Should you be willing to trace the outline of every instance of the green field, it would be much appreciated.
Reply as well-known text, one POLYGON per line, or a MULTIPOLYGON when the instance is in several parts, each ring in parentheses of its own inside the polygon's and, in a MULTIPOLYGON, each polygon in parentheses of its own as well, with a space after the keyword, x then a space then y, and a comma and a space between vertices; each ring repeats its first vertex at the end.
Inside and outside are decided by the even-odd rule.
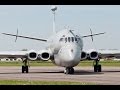
POLYGON ((93 83, 80 82, 76 82, 62 81, 31 81, 27 80, 29 81, 25 80, 0 80, 0 85, 96 85, 93 83))
MULTIPOLYGON (((120 66, 120 61, 108 60, 104 61, 100 61, 99 64, 101 64, 103 66, 120 66)), ((80 62, 78 66, 93 66, 93 61, 89 61, 85 60, 87 61, 81 61, 81 64, 80 62)))
MULTIPOLYGON (((57 66, 55 65, 50 61, 31 61, 29 62, 30 66, 57 66)), ((0 66, 21 66, 24 64, 22 62, 18 61, 12 61, 8 62, 2 61, 0 62, 0 66)), ((120 61, 108 60, 106 61, 100 61, 100 64, 103 66, 120 66, 120 61)), ((93 61, 92 61, 84 60, 86 61, 81 61, 78 66, 93 66, 93 61)))

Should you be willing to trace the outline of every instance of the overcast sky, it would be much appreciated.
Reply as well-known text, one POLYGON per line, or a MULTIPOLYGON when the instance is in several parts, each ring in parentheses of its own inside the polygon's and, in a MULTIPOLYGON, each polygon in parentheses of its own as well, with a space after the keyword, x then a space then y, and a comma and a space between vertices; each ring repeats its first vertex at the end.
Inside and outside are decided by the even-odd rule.
MULTIPOLYGON (((86 35, 90 34, 89 28, 91 28, 93 32, 93 33, 106 32, 106 34, 94 37, 94 42, 92 42, 90 38, 84 38, 84 49, 89 49, 93 48, 100 49, 120 49, 120 5, 72 5, 57 5, 58 7, 56 14, 56 30, 59 31, 67 26, 68 26, 72 29, 77 30, 82 35, 86 35)), ((19 35, 23 35, 41 38, 49 38, 49 37, 52 33, 52 25, 53 15, 51 11, 51 5, 1 5, 0 8, 0 32, 3 32, 16 34, 17 28, 19 29, 19 35)), ((18 39, 16 43, 15 41, 15 37, 6 36, 1 34, 0 35, 0 49, 1 51, 16 50, 27 49, 31 49, 40 50, 47 46, 48 45, 44 42, 36 41, 27 39, 19 38, 18 39)))

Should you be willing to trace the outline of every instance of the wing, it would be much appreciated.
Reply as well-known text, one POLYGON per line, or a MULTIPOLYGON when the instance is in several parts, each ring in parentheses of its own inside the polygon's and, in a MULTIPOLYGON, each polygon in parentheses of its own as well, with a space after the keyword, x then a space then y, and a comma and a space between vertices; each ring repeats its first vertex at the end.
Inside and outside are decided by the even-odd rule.
POLYGON ((102 33, 93 34, 82 36, 82 38, 95 36, 97 35, 106 34, 104 33, 106 32, 102 33))
POLYGON ((0 58, 15 58, 13 59, 20 58, 27 58, 29 60, 37 60, 38 56, 38 53, 37 52, 33 50, 28 50, 30 51, 1 51, 0 54, 0 58))
POLYGON ((0 58, 25 58, 27 55, 28 51, 1 51, 0 54, 0 58))
POLYGON ((47 40, 46 39, 42 39, 31 37, 18 35, 6 33, 2 33, 2 34, 12 36, 24 38, 36 40, 47 42, 47 40))
POLYGON ((120 51, 116 50, 98 50, 90 49, 92 50, 84 51, 84 56, 83 54, 84 57, 82 58, 86 59, 93 60, 100 58, 100 59, 113 58, 120 59, 120 51))
POLYGON ((99 53, 100 58, 115 58, 120 59, 120 51, 116 50, 100 50, 98 51, 99 53))

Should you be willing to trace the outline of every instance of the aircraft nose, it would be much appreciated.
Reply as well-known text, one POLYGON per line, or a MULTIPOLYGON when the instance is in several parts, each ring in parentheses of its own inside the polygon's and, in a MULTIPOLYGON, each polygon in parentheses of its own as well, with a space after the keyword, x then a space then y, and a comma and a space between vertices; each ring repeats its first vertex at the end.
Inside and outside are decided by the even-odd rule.
POLYGON ((67 51, 70 53, 66 53, 66 56, 69 61, 71 61, 75 60, 75 55, 74 51, 76 50, 71 49, 67 51))
POLYGON ((75 48, 71 47, 63 47, 60 52, 61 58, 63 60, 67 62, 76 61, 74 60, 79 59, 80 61, 79 56, 80 58, 80 53, 77 51, 80 51, 75 48))
POLYGON ((81 52, 79 47, 71 45, 72 46, 68 45, 70 46, 65 46, 60 49, 58 55, 58 57, 60 61, 60 65, 64 66, 65 67, 72 67, 78 65, 79 61, 80 63, 80 56, 81 58, 80 53, 81 52))

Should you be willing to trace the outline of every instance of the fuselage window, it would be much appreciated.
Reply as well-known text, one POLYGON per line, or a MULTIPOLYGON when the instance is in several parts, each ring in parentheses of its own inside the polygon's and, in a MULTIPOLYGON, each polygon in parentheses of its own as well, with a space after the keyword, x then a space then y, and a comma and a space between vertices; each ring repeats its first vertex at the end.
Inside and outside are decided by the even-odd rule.
POLYGON ((68 42, 70 42, 70 37, 68 37, 68 42))
POLYGON ((71 37, 72 42, 74 42, 74 37, 71 37))

